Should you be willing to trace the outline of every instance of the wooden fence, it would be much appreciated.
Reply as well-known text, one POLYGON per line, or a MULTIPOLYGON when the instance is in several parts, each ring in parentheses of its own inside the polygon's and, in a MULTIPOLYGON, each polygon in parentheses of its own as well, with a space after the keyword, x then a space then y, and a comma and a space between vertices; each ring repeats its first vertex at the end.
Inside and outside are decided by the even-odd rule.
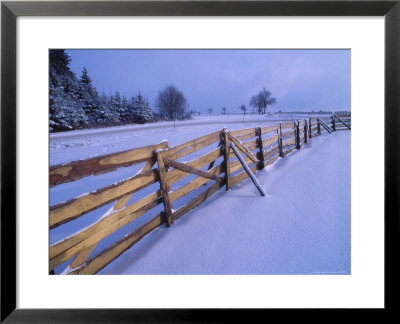
POLYGON ((229 189, 248 177, 241 163, 230 148, 230 143, 234 143, 244 161, 253 173, 257 170, 273 163, 280 157, 284 157, 295 149, 300 149, 311 138, 320 134, 326 130, 350 129, 351 116, 335 116, 327 118, 312 117, 308 119, 281 123, 269 126, 230 131, 224 129, 192 140, 171 148, 166 141, 159 144, 50 167, 49 174, 49 183, 51 187, 90 176, 110 172, 122 167, 145 163, 142 169, 132 177, 64 202, 50 206, 49 223, 50 230, 59 227, 107 204, 113 203, 112 210, 88 227, 50 246, 49 253, 49 271, 54 275, 54 268, 64 263, 69 263, 69 274, 95 274, 153 230, 165 223, 168 227, 176 220, 203 202, 223 186, 229 189), (100 241, 152 210, 157 214, 94 256, 93 251, 100 241), (144 197, 135 199, 136 194, 156 183, 160 183, 158 187, 144 197), (156 208, 162 203, 164 208, 158 213, 156 208), (183 199, 176 210, 172 207, 183 199), (321 123, 329 126, 321 129, 321 123), (194 197, 188 201, 183 198, 194 197))
POLYGON ((330 126, 333 131, 340 130, 350 130, 351 128, 351 115, 332 115, 334 116, 320 118, 321 120, 330 126))

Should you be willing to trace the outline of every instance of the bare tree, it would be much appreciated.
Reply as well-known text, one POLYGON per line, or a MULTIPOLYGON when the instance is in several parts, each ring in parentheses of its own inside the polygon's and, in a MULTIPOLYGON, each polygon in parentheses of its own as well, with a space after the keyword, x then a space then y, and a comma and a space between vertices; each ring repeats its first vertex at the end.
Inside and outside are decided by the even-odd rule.
POLYGON ((222 110, 222 112, 225 116, 226 112, 226 107, 223 107, 222 110))
POLYGON ((243 111, 243 122, 244 124, 244 120, 247 109, 246 105, 243 104, 238 108, 243 111))
POLYGON ((249 104, 251 106, 257 108, 259 113, 265 114, 267 106, 276 104, 277 102, 276 98, 271 97, 271 93, 264 87, 259 93, 251 97, 249 104))
POLYGON ((159 92, 157 99, 156 105, 161 115, 162 115, 167 119, 179 119, 184 117, 187 106, 187 101, 182 92, 172 85, 169 85, 163 90, 159 92))
POLYGON ((213 109, 214 108, 209 108, 208 111, 210 113, 210 117, 211 116, 213 109))

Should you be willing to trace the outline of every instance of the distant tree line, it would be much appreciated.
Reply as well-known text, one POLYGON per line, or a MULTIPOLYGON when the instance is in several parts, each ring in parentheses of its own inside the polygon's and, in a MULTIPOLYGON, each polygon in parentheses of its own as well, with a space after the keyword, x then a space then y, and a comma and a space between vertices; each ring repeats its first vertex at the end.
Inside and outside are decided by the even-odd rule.
POLYGON ((128 100, 117 91, 107 96, 106 94, 99 95, 86 68, 84 68, 79 78, 71 71, 69 66, 71 59, 64 49, 49 50, 49 128, 50 132, 66 131, 70 130, 113 126, 129 124, 142 124, 158 120, 166 120, 191 118, 190 114, 186 113, 187 101, 181 92, 173 86, 168 86, 159 93, 156 105, 159 113, 154 113, 151 109, 148 101, 140 92, 128 100))

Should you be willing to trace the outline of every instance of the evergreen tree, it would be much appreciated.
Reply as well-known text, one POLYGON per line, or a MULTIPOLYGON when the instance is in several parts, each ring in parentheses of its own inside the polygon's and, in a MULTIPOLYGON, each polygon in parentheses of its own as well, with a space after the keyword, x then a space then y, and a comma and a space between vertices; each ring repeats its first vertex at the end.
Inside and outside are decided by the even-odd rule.
POLYGON ((120 114, 120 118, 122 122, 122 123, 126 124, 127 123, 132 123, 133 121, 133 114, 132 107, 131 103, 129 103, 125 95, 122 98, 121 103, 120 114))
POLYGON ((114 125, 118 123, 118 117, 117 119, 115 115, 115 111, 113 108, 109 103, 109 99, 105 93, 103 91, 103 95, 99 96, 98 103, 98 108, 96 112, 96 127, 110 126, 114 125))
POLYGON ((91 126, 95 127, 97 123, 98 115, 99 99, 98 94, 96 90, 92 84, 92 81, 86 68, 84 67, 80 78, 79 89, 78 94, 79 92, 79 97, 81 101, 81 105, 89 119, 91 126))
MULTIPOLYGON (((154 114, 150 108, 148 100, 139 93, 129 101, 117 91, 113 95, 107 96, 103 93, 100 97, 94 85, 88 71, 85 66, 79 78, 70 70, 69 65, 71 59, 65 50, 49 50, 49 126, 50 132, 80 129, 91 127, 101 127, 118 125, 130 123, 144 123, 155 120, 154 114)), ((178 96, 179 105, 175 105, 179 113, 174 112, 174 116, 180 118, 185 118, 179 115, 184 112, 184 107, 186 103, 184 98, 178 96)))
POLYGON ((81 105, 78 92, 79 88, 79 82, 74 73, 70 71, 69 67, 70 57, 64 50, 49 50, 49 70, 50 74, 49 79, 49 129, 51 132, 78 129, 88 127, 88 119, 81 105))
POLYGON ((121 102, 123 106, 127 107, 128 105, 128 101, 125 95, 123 95, 122 100, 121 102))
POLYGON ((140 91, 138 95, 137 95, 133 104, 133 109, 135 117, 134 118, 134 122, 136 123, 143 124, 147 122, 152 121, 154 118, 153 113, 149 106, 148 100, 142 96, 140 91))
POLYGON ((108 98, 107 102, 107 106, 110 118, 109 123, 110 121, 110 125, 118 125, 120 124, 119 113, 117 110, 118 106, 117 101, 118 101, 118 97, 117 96, 117 100, 114 95, 111 94, 108 98))
POLYGON ((103 92, 101 96, 99 96, 98 103, 98 107, 96 115, 96 124, 99 126, 106 125, 107 121, 105 120, 107 119, 106 115, 106 111, 108 111, 107 101, 107 97, 104 92, 103 92))
POLYGON ((122 105, 120 93, 117 91, 116 91, 112 99, 112 105, 114 106, 113 108, 116 114, 116 116, 118 120, 118 124, 123 124, 124 122, 125 117, 124 114, 125 110, 122 105))
POLYGON ((86 68, 87 67, 83 67, 82 74, 80 80, 81 84, 88 86, 92 86, 92 81, 90 77, 86 68))
POLYGON ((49 55, 50 69, 52 69, 54 73, 59 74, 65 74, 69 72, 70 72, 69 65, 71 59, 67 53, 62 49, 54 49, 49 51, 49 55))

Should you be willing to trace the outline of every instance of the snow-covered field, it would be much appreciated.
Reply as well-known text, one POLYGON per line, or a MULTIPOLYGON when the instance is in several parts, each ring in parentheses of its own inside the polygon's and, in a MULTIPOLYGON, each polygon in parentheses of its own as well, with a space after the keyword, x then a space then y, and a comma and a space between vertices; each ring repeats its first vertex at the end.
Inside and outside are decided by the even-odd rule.
MULTIPOLYGON (((261 197, 249 178, 227 192, 222 188, 204 203, 178 220, 169 228, 162 226, 151 233, 102 270, 99 274, 350 274, 350 131, 341 131, 333 134, 316 137, 302 149, 291 154, 255 174, 269 196, 261 197)), ((171 123, 162 123, 133 126, 115 127, 108 129, 52 134, 50 138, 50 161, 51 165, 157 143, 165 139, 173 146, 208 133, 227 127, 232 130, 263 125, 276 122, 275 116, 267 117, 246 115, 245 124, 240 115, 219 117, 200 117, 188 122, 177 123, 175 129, 171 123)), ((114 172, 61 185, 50 190, 50 205, 54 204, 109 184, 132 175, 133 170, 130 166, 114 172)), ((54 243, 96 221, 111 205, 107 205, 88 215, 50 231, 50 244, 54 243)), ((128 225, 125 230, 119 231, 100 244, 93 253, 94 255, 131 230, 128 225)), ((56 267, 56 273, 62 272, 67 265, 56 267)), ((295 120, 307 116, 293 116, 295 120)))
POLYGON ((53 165, 100 155, 107 154, 142 146, 156 144, 164 139, 168 139, 170 147, 177 145, 189 140, 221 129, 226 126, 231 130, 260 126, 277 123, 279 121, 285 121, 302 119, 311 117, 311 115, 294 115, 286 114, 256 115, 245 115, 243 124, 243 115, 238 115, 196 116, 193 120, 183 121, 177 121, 174 128, 174 122, 164 122, 152 123, 141 125, 133 125, 113 127, 89 130, 83 130, 55 133, 50 134, 50 165, 53 165))

